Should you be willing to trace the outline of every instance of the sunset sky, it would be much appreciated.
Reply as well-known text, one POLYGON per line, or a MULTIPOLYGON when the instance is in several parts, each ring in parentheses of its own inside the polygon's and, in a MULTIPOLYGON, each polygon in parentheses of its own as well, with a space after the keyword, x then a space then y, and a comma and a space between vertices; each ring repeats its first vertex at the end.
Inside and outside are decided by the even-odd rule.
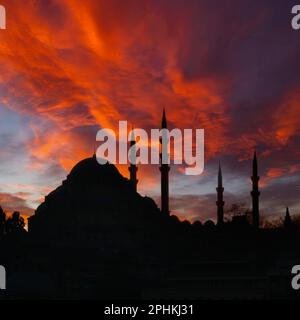
MULTIPOLYGON (((226 205, 243 202, 247 208, 251 205, 250 191, 251 159, 255 146, 258 154, 261 193, 261 213, 268 217, 283 215, 287 205, 293 215, 300 212, 300 32, 291 28, 291 10, 296 1, 282 0, 29 0, 0 0, 7 10, 7 30, 0 30, 0 204, 8 211, 19 210, 26 215, 32 214, 47 193, 59 185, 71 169, 79 160, 92 155, 97 131, 102 127, 117 128, 119 120, 127 120, 139 128, 151 129, 160 125, 162 108, 166 108, 170 128, 205 128, 205 172, 199 176, 186 176, 180 167, 172 167, 170 178, 171 211, 183 218, 205 220, 216 216, 216 190, 218 162, 222 163, 226 205)), ((139 167, 139 192, 159 199, 160 180, 158 166, 144 166, 139 167)), ((127 167, 120 167, 121 172, 128 176, 127 167)))

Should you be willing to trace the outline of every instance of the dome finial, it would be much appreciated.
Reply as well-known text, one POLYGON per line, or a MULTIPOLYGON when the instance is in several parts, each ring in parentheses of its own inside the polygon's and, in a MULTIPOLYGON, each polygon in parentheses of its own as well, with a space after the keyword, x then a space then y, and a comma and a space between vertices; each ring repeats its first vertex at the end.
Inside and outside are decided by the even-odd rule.
POLYGON ((94 142, 94 147, 93 154, 92 158, 95 159, 96 159, 96 142, 94 142))

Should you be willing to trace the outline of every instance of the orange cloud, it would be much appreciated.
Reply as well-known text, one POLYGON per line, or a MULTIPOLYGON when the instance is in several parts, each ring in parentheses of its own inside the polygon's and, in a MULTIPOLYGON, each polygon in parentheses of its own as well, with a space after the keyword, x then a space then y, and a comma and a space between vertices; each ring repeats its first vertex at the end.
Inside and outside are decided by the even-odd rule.
MULTIPOLYGON (((48 11, 40 2, 30 2, 25 7, 15 0, 5 3, 12 17, 7 33, 1 35, 0 59, 2 75, 2 84, 6 83, 6 95, 3 100, 7 106, 21 113, 33 116, 30 126, 35 137, 27 147, 34 159, 48 161, 56 160, 64 169, 69 170, 75 162, 90 154, 93 149, 93 141, 89 145, 71 130, 75 128, 98 125, 104 127, 116 128, 118 119, 128 119, 140 127, 159 126, 162 107, 166 107, 170 122, 179 127, 204 127, 207 133, 206 138, 207 155, 210 157, 218 151, 226 141, 226 126, 229 120, 222 99, 218 93, 218 86, 213 79, 185 80, 177 65, 176 57, 180 44, 175 41, 174 34, 170 36, 168 27, 161 28, 157 23, 163 23, 162 19, 158 20, 150 14, 142 17, 137 14, 130 20, 131 11, 121 2, 108 4, 107 1, 52 1, 48 11), (138 52, 146 52, 146 57, 139 55, 132 55, 138 43, 138 52), (150 65, 153 58, 158 60, 158 66, 150 65), (56 19, 61 12, 63 17, 56 19), (125 9, 125 14, 119 8, 125 9)), ((40 164, 31 162, 31 169, 38 169, 40 164)))
POLYGON ((268 169, 265 175, 261 178, 260 185, 263 188, 267 186, 275 180, 282 177, 288 177, 293 175, 299 172, 300 170, 300 165, 291 165, 286 168, 272 168, 268 169))
POLYGON ((299 114, 300 106, 300 90, 298 87, 295 91, 289 92, 286 98, 277 109, 273 117, 275 125, 276 131, 275 133, 277 141, 281 144, 284 145, 288 143, 290 138, 300 133, 300 112, 299 114))

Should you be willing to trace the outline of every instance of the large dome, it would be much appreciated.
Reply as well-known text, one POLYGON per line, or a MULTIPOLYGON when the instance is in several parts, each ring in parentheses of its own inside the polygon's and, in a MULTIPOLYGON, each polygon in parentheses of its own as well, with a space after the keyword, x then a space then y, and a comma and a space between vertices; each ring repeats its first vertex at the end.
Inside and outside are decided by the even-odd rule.
POLYGON ((85 159, 79 162, 71 171, 68 177, 69 180, 83 181, 81 182, 88 181, 99 180, 112 182, 118 180, 122 180, 124 179, 119 172, 115 166, 109 163, 102 165, 97 162, 96 156, 85 159))
POLYGON ((104 165, 98 163, 96 157, 91 157, 81 161, 73 168, 65 181, 57 188, 45 197, 45 201, 38 207, 35 214, 30 221, 30 229, 45 240, 46 237, 50 241, 64 241, 66 242, 81 241, 89 246, 100 246, 107 241, 112 241, 107 239, 113 239, 123 244, 123 236, 127 242, 131 242, 132 233, 139 232, 143 233, 150 228, 156 229, 155 224, 161 225, 157 220, 162 217, 154 201, 149 198, 142 197, 135 190, 128 179, 123 177, 114 165, 108 163, 104 165))

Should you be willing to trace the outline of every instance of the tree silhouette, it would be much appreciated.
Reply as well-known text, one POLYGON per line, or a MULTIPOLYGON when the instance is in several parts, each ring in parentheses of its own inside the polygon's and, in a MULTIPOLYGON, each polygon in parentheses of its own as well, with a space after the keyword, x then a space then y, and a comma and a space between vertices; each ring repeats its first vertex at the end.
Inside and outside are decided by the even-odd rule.
POLYGON ((6 217, 6 215, 1 206, 0 207, 0 236, 4 235, 5 231, 6 217))
POLYGON ((20 216, 20 212, 16 211, 15 211, 11 217, 7 219, 6 224, 6 232, 9 233, 23 230, 25 225, 24 219, 20 216))
POLYGON ((241 202, 239 203, 235 203, 231 204, 227 210, 225 211, 226 219, 227 221, 233 218, 234 217, 244 215, 249 223, 251 222, 252 215, 252 211, 248 208, 247 208, 245 203, 241 202))

